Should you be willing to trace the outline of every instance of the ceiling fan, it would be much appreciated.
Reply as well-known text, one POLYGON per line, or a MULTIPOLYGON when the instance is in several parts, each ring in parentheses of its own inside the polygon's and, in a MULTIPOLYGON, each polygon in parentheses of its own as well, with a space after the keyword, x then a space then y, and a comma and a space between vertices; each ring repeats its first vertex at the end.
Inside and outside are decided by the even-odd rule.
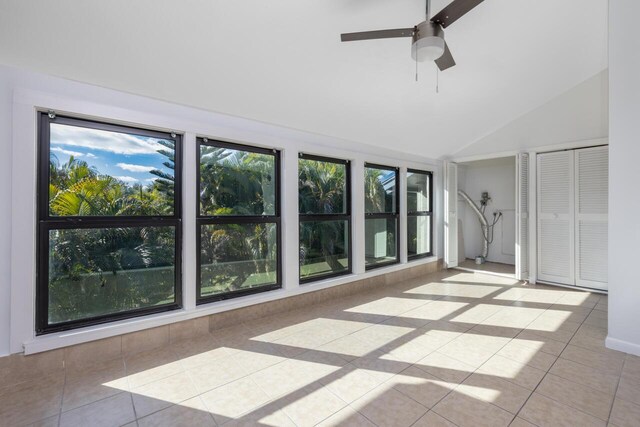
POLYGON ((421 62, 433 59, 442 72, 456 64, 444 39, 444 29, 463 16, 484 0, 454 0, 430 19, 430 0, 426 0, 426 20, 411 28, 392 29, 341 34, 341 42, 389 38, 412 37, 412 58, 421 62))

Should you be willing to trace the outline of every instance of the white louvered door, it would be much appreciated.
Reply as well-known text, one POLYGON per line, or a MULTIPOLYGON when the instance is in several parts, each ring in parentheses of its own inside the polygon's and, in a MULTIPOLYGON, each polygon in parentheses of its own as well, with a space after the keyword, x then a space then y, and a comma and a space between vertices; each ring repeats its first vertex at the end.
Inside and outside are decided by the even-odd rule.
POLYGON ((518 154, 516 168, 517 172, 516 201, 517 205, 516 230, 516 276, 518 280, 529 280, 529 188, 529 155, 525 153, 518 154))
POLYGON ((595 147, 575 151, 576 212, 575 221, 576 271, 576 285, 579 286, 607 290, 608 274, 608 147, 595 147))
POLYGON ((571 150, 562 152, 544 153, 537 156, 537 244, 538 271, 537 278, 540 280, 569 285, 575 285, 574 274, 574 154, 571 150))
POLYGON ((449 162, 445 164, 446 171, 445 199, 445 263, 448 269, 458 266, 458 235, 457 226, 458 222, 457 217, 457 190, 458 186, 457 181, 457 164, 449 162))

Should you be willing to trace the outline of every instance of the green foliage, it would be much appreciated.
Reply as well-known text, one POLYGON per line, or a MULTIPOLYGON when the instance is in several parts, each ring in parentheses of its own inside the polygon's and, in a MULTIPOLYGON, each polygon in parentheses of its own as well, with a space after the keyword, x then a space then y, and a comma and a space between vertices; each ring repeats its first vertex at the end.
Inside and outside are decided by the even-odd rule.
MULTIPOLYGON (((49 263, 49 321, 53 323, 123 311, 173 301, 174 285, 174 267, 175 229, 171 227, 119 227, 115 228, 89 228, 52 230, 50 234, 49 263)), ((51 156, 49 172, 49 205, 50 215, 58 217, 89 216, 128 216, 171 215, 173 211, 174 177, 159 171, 151 171, 159 178, 147 186, 137 185, 129 186, 114 177, 103 175, 86 163, 71 157, 67 163, 61 165, 55 156, 51 156)), ((169 170, 175 170, 174 164, 173 143, 164 143, 169 150, 159 150, 168 159, 164 164, 169 170)))

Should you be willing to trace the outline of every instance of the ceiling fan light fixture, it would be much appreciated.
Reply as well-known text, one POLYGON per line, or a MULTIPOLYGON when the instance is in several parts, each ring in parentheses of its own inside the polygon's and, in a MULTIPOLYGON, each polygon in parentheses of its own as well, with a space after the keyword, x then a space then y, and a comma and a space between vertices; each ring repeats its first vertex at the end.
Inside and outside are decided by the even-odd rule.
POLYGON ((445 50, 444 32, 439 24, 437 24, 427 21, 426 21, 419 24, 414 32, 411 54, 413 59, 420 62, 429 61, 433 61, 439 58, 444 54, 445 50))

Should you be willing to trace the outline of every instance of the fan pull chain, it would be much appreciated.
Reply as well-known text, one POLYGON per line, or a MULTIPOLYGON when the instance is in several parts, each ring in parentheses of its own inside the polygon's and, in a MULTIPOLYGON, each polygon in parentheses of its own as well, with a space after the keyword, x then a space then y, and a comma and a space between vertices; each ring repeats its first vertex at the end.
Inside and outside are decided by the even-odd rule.
POLYGON ((440 68, 436 67, 436 93, 439 93, 439 69, 440 68))
POLYGON ((416 66, 415 81, 418 82, 418 62, 417 53, 416 55, 416 59, 415 64, 416 66))

